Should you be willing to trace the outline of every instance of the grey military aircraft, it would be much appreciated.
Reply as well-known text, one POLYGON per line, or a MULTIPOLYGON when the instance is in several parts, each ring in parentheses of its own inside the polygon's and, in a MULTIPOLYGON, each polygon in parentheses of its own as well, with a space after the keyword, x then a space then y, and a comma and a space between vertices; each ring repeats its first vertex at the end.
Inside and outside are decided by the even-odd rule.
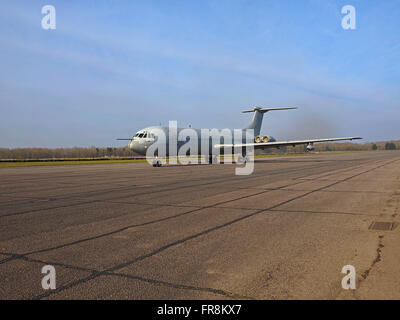
MULTIPOLYGON (((246 128, 241 129, 242 135, 240 143, 232 143, 232 140, 224 143, 225 140, 222 136, 216 143, 210 136, 204 137, 201 133, 201 129, 191 129, 196 133, 198 138, 197 147, 197 155, 209 157, 208 163, 215 162, 213 155, 220 154, 221 149, 241 150, 241 161, 245 163, 248 159, 246 153, 247 148, 261 149, 272 148, 278 148, 286 146, 306 145, 306 151, 314 151, 314 143, 350 140, 363 139, 360 137, 353 137, 331 138, 284 141, 277 141, 274 137, 267 135, 260 135, 263 118, 264 114, 271 111, 298 109, 295 107, 265 108, 257 107, 252 108, 254 109, 242 111, 242 113, 254 113, 252 121, 246 128), (249 142, 245 132, 249 130, 254 130, 253 140, 249 142), (208 139, 207 148, 202 147, 202 139, 208 139)), ((133 138, 116 140, 128 140, 130 149, 139 154, 145 155, 149 147, 157 141, 157 136, 160 132, 165 134, 166 140, 166 156, 176 156, 177 154, 170 154, 170 149, 168 143, 169 139, 170 128, 162 126, 151 126, 138 131, 133 138)), ((179 150, 181 146, 187 143, 188 139, 181 141, 175 139, 177 146, 172 150, 179 150)), ((176 128, 177 134, 182 132, 188 128, 176 128)), ((161 166, 161 161, 155 161, 152 166, 161 166)))

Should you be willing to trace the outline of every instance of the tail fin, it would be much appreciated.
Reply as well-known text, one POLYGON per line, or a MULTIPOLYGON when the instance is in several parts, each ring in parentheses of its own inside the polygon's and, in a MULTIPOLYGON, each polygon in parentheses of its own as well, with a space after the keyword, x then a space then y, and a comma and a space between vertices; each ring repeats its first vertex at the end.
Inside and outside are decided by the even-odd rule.
POLYGON ((253 108, 255 109, 242 111, 242 113, 248 113, 253 112, 255 113, 252 121, 249 126, 244 129, 254 129, 254 135, 257 136, 260 134, 263 117, 264 113, 269 112, 267 111, 286 110, 297 109, 297 107, 292 107, 272 108, 265 108, 255 107, 253 108))

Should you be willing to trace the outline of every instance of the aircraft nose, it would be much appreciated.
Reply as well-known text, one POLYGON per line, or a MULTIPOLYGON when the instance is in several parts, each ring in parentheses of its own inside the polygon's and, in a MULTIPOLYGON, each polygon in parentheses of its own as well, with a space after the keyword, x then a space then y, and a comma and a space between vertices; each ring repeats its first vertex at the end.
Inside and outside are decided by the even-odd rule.
POLYGON ((137 140, 132 140, 129 145, 129 148, 133 151, 139 154, 145 154, 146 150, 145 151, 144 145, 137 140))
POLYGON ((129 148, 133 150, 135 150, 137 143, 135 140, 131 140, 129 144, 129 148))

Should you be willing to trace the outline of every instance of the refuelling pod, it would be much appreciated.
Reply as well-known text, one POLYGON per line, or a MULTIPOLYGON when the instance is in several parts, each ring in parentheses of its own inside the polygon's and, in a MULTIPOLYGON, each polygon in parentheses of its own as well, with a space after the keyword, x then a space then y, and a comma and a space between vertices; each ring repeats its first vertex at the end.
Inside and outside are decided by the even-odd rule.
POLYGON ((309 151, 314 151, 315 149, 314 144, 313 143, 309 143, 306 147, 306 150, 309 151))

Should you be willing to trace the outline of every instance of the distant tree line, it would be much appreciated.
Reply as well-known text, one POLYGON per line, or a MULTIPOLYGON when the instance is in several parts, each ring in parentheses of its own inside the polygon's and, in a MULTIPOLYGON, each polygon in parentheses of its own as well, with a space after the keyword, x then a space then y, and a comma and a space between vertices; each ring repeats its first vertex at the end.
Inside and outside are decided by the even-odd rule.
POLYGON ((72 148, 57 148, 53 149, 49 148, 17 148, 13 149, 5 148, 0 148, 0 159, 56 159, 79 158, 94 158, 117 157, 126 157, 139 156, 127 147, 102 147, 104 148, 94 147, 83 148, 79 147, 74 147, 72 148))
MULTIPOLYGON (((396 141, 388 142, 362 143, 353 143, 349 142, 341 143, 318 143, 314 144, 315 150, 316 152, 333 151, 360 151, 383 150, 400 150, 400 140, 396 141)), ((259 153, 301 153, 306 151, 306 145, 300 145, 293 147, 290 146, 281 148, 279 150, 275 149, 265 149, 267 150, 258 152, 259 153)))
MULTIPOLYGON (((53 149, 49 148, 16 148, 12 149, 8 148, 0 148, 0 159, 57 159, 80 158, 93 158, 116 157, 128 157, 139 156, 127 147, 103 147, 101 148, 92 146, 87 148, 76 147, 70 148, 57 148, 53 149)), ((400 140, 398 141, 385 142, 365 143, 362 144, 358 143, 323 143, 315 144, 315 151, 319 152, 328 151, 357 151, 380 150, 400 150, 400 140)), ((305 146, 303 145, 292 147, 283 147, 279 149, 274 148, 256 151, 258 153, 298 153, 305 152, 305 146)))
POLYGON ((391 142, 387 142, 385 145, 385 149, 388 150, 394 150, 398 149, 395 143, 391 142))

